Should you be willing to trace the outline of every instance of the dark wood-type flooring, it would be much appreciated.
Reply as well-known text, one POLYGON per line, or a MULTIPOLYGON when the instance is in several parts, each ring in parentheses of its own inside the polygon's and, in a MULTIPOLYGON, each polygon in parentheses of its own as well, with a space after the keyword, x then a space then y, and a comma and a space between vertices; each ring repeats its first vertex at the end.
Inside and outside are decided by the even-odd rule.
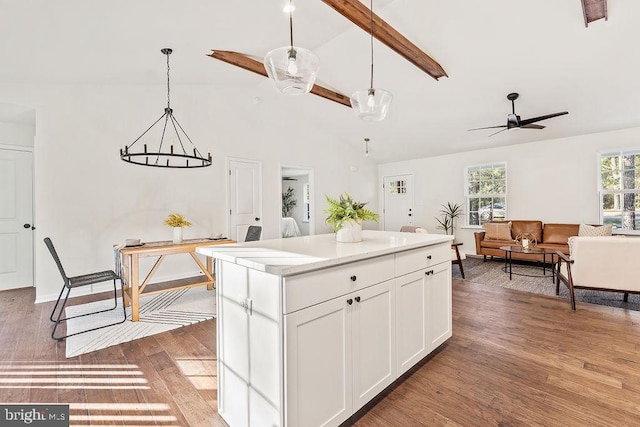
MULTIPOLYGON (((453 337, 433 355, 376 400, 361 417, 348 422, 360 426, 640 426, 640 312, 578 303, 578 312, 572 312, 567 300, 453 280, 453 337)), ((216 412, 215 319, 69 359, 65 359, 64 342, 51 341, 48 315, 53 303, 34 304, 34 289, 0 292, 0 403, 70 403, 72 425, 111 425, 206 426, 225 425, 216 412)), ((77 299, 78 303, 85 302, 87 297, 77 299)))

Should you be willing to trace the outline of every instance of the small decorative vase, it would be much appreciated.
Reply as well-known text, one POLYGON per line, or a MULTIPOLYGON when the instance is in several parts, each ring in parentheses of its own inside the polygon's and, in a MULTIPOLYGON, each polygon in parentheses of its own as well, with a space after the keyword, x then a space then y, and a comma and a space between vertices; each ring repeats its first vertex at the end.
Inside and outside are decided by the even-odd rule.
POLYGON ((341 228, 337 231, 336 236, 336 241, 344 243, 358 242, 362 241, 362 225, 357 222, 352 220, 348 220, 343 223, 341 228))
POLYGON ((181 243, 183 240, 183 228, 181 227, 173 227, 173 242, 174 244, 181 243))

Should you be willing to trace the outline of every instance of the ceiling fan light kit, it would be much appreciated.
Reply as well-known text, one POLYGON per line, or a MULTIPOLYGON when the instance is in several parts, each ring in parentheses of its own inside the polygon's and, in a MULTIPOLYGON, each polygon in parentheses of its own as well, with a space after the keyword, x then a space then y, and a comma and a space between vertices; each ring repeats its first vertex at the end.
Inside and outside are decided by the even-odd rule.
POLYGON ((373 35, 374 31, 373 10, 372 0, 370 0, 370 45, 371 55, 370 78, 370 89, 357 91, 350 98, 351 104, 358 118, 365 121, 380 121, 385 118, 393 97, 391 93, 383 89, 375 89, 373 83, 374 65, 373 35))
POLYGON ((120 150, 120 158, 125 162, 147 166, 167 168, 197 168, 210 166, 212 162, 212 157, 210 153, 206 157, 202 155, 174 116, 170 103, 170 77, 169 56, 173 50, 169 48, 164 48, 160 51, 166 55, 167 67, 167 105, 162 116, 144 131, 134 142, 120 150), (159 122, 164 121, 158 147, 149 149, 146 142, 140 151, 140 145, 134 150, 134 145, 144 137, 159 122), (173 142, 163 147, 165 136, 169 139, 169 134, 173 134, 173 142), (188 141, 189 152, 185 146, 188 141))
POLYGON ((280 92, 286 95, 298 95, 309 92, 313 88, 319 69, 319 57, 312 52, 306 49, 294 46, 293 35, 293 19, 292 17, 294 8, 291 0, 290 0, 288 9, 289 15, 290 39, 290 45, 275 49, 267 53, 264 59, 264 66, 268 76, 272 81, 275 88, 280 92))

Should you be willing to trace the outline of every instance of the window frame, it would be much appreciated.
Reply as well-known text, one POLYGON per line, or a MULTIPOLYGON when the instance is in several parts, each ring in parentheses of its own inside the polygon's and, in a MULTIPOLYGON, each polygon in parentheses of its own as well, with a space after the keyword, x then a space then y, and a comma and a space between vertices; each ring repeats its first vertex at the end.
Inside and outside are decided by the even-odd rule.
MULTIPOLYGON (((597 188, 598 206, 599 224, 605 224, 605 218, 604 199, 606 195, 618 195, 631 194, 635 193, 638 200, 640 200, 640 185, 632 189, 605 189, 603 186, 603 175, 602 162, 604 158, 613 157, 619 157, 631 155, 640 156, 640 148, 635 149, 615 150, 609 150, 598 153, 597 160, 597 188)), ((640 221, 636 220, 636 230, 623 228, 614 222, 614 234, 640 234, 640 221)), ((633 168, 637 170, 635 178, 637 181, 640 176, 640 168, 633 168)), ((640 212, 640 208, 636 208, 636 212, 640 212)))
MULTIPOLYGON (((498 161, 500 162, 495 162, 466 166, 464 169, 464 177, 463 181, 465 186, 464 190, 465 200, 465 227, 477 229, 482 229, 483 223, 478 211, 471 211, 470 208, 472 199, 484 199, 491 198, 491 204, 500 203, 493 199, 499 199, 504 200, 503 204, 504 208, 504 218, 508 218, 508 206, 507 202, 508 188, 508 176, 507 161, 498 161), (470 193, 471 182, 470 177, 470 171, 476 170, 489 169, 494 170, 500 168, 504 169, 504 193, 470 193), (471 224, 471 213, 474 212, 478 215, 478 224, 471 224)), ((480 202, 478 202, 478 209, 480 208, 480 202)), ((492 218, 488 220, 494 220, 492 218)))
POLYGON ((303 184, 303 212, 302 223, 306 223, 310 222, 311 218, 310 199, 311 199, 310 194, 310 183, 308 182, 303 184))

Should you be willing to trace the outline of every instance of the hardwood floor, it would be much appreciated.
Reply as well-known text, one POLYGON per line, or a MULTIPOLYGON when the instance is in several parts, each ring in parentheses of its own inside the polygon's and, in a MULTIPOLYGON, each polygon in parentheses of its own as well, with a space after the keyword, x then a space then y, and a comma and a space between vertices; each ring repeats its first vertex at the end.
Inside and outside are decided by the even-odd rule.
MULTIPOLYGON (((428 360, 423 362, 348 424, 360 426, 640 426, 640 312, 581 303, 573 313, 567 300, 459 281, 453 281, 453 337, 428 360)), ((225 425, 216 412, 215 319, 65 360, 64 343, 51 340, 48 316, 53 303, 33 305, 34 289, 0 292, 0 403, 71 403, 71 425, 107 425, 210 426, 225 425)))

